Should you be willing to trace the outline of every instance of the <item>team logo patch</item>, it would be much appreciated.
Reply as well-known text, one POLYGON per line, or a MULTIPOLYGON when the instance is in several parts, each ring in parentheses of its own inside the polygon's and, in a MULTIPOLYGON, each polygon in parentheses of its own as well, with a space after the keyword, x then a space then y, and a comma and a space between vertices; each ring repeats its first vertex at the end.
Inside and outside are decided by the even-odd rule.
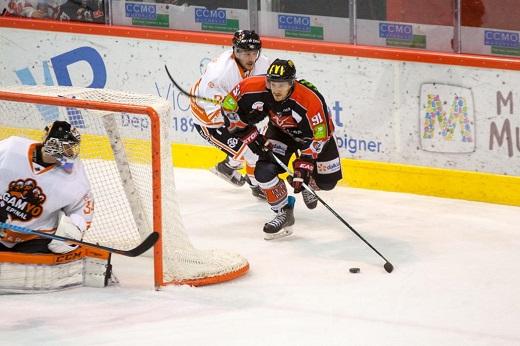
POLYGON ((0 207, 4 208, 10 215, 13 220, 29 221, 33 218, 40 216, 43 210, 42 206, 46 199, 46 196, 43 192, 34 179, 29 178, 27 179, 20 179, 15 181, 11 181, 7 190, 2 196, 0 202, 0 207))
POLYGON ((314 127, 314 137, 318 139, 322 139, 326 138, 327 132, 327 130, 325 124, 320 124, 314 127))
POLYGON ((341 167, 339 158, 335 158, 335 159, 329 161, 321 162, 317 162, 317 170, 319 174, 330 174, 341 171, 341 167))
POLYGON ((224 110, 233 112, 237 110, 238 106, 238 105, 235 99, 229 93, 224 99, 222 103, 222 107, 224 110))
POLYGON ((323 143, 322 142, 318 142, 314 141, 316 142, 312 142, 312 144, 311 144, 315 152, 320 153, 323 147, 323 143))
POLYGON ((227 141, 227 145, 232 148, 235 148, 238 143, 238 139, 236 138, 229 138, 227 141))
POLYGON ((260 101, 258 101, 254 103, 253 104, 251 107, 252 109, 260 111, 263 111, 264 103, 260 101))
POLYGON ((284 156, 286 152, 287 148, 287 146, 285 143, 271 139, 269 139, 270 144, 271 142, 272 147, 272 151, 277 154, 284 156))
POLYGON ((270 114, 270 120, 279 127, 283 129, 292 128, 296 128, 297 124, 295 120, 292 116, 284 116, 280 114, 273 115, 275 114, 271 113, 270 114))

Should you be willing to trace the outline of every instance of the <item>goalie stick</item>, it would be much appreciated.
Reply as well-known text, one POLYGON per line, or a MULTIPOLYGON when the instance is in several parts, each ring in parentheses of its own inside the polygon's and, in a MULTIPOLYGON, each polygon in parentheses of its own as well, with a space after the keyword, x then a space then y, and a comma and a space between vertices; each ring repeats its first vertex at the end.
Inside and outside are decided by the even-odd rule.
MULTIPOLYGON (((384 268, 386 272, 391 273, 394 268, 392 264, 376 249, 362 236, 346 221, 327 204, 324 200, 319 197, 313 189, 303 182, 302 185, 306 190, 312 194, 335 216, 345 225, 357 236, 383 259, 385 260, 384 268)), ((268 151, 269 154, 278 164, 281 167, 291 176, 293 176, 293 174, 289 169, 272 151, 268 151)))
POLYGON ((112 253, 119 254, 125 256, 132 257, 136 257, 142 254, 152 247, 155 244, 159 237, 159 234, 157 232, 153 232, 140 244, 136 247, 132 249, 128 250, 123 250, 117 249, 83 241, 51 234, 46 233, 20 226, 10 224, 2 222, 0 222, 0 229, 10 229, 17 232, 36 235, 46 238, 51 239, 58 240, 73 244, 82 245, 107 251, 112 253))

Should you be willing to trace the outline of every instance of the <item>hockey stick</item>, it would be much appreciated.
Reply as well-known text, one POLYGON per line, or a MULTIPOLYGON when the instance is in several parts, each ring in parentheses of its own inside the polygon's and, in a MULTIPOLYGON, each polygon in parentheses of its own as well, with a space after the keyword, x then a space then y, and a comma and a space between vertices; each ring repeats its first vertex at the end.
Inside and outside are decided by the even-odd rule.
POLYGON ((221 105, 222 103, 221 101, 214 99, 201 96, 192 94, 181 87, 174 79, 170 73, 167 66, 165 64, 165 69, 168 76, 170 80, 177 89, 183 94, 191 98, 195 98, 204 101, 212 103, 216 105, 221 105))
MULTIPOLYGON (((302 185, 306 190, 312 194, 335 216, 356 235, 364 242, 383 259, 385 260, 384 268, 386 272, 391 273, 394 268, 392 264, 376 249, 362 236, 346 221, 327 204, 324 200, 319 197, 313 189, 303 182, 302 185)), ((293 176, 293 174, 289 169, 272 151, 268 151, 269 155, 291 176, 293 176)))
POLYGON ((45 238, 62 241, 73 244, 82 245, 107 251, 113 253, 119 254, 124 256, 133 257, 139 256, 145 252, 153 246, 159 238, 159 234, 157 232, 153 232, 140 244, 136 247, 132 249, 128 250, 123 250, 117 249, 83 241, 38 231, 23 227, 2 222, 0 222, 0 229, 10 229, 17 232, 28 234, 37 235, 45 238))

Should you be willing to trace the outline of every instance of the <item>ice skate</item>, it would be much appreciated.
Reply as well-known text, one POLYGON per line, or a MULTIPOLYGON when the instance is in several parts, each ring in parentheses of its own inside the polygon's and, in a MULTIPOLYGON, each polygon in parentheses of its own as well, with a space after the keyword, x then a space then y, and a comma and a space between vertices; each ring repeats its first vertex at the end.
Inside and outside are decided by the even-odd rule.
POLYGON ((211 172, 222 178, 232 184, 238 187, 245 185, 245 178, 241 175, 239 171, 240 167, 233 167, 229 165, 229 158, 226 158, 225 160, 218 163, 214 168, 210 169, 211 172))
POLYGON ((265 194, 262 190, 258 185, 252 185, 252 184, 248 176, 246 174, 245 179, 251 189, 252 195, 257 198, 261 200, 266 200, 266 198, 265 194))
POLYGON ((274 219, 266 223, 263 228, 265 240, 270 240, 282 238, 291 235, 293 232, 291 226, 295 223, 294 212, 294 206, 295 200, 293 196, 289 196, 288 200, 288 204, 279 211, 276 215, 274 219))
POLYGON ((251 190, 253 196, 261 200, 266 200, 266 197, 264 193, 260 187, 258 186, 250 186, 251 190))

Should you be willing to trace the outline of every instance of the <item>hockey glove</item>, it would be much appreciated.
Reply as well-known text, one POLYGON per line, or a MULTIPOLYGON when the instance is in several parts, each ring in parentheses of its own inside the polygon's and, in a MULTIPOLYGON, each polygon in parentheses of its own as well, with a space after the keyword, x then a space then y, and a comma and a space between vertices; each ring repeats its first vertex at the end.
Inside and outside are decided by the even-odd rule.
MULTIPOLYGON (((86 225, 84 220, 76 215, 72 215, 70 218, 66 217, 63 217, 58 227, 56 234, 64 237, 79 240, 83 238, 84 229, 86 229, 86 225)), ((61 254, 70 252, 78 248, 78 245, 67 243, 59 240, 53 239, 48 245, 48 249, 52 252, 61 254)))
POLYGON ((293 168, 294 172, 293 174, 292 185, 294 189, 294 193, 300 193, 303 189, 303 183, 308 184, 314 169, 314 164, 309 157, 308 159, 301 157, 293 161, 293 168))
POLYGON ((246 120, 248 124, 256 124, 260 122, 268 116, 268 115, 266 112, 255 109, 252 109, 248 114, 246 118, 248 119, 246 120))
POLYGON ((269 143, 262 134, 260 134, 255 126, 248 126, 240 135, 242 142, 246 144, 255 154, 260 155, 266 151, 270 150, 269 143))
POLYGON ((224 121, 224 125, 232 135, 233 134, 239 133, 244 130, 247 126, 247 124, 242 121, 241 120, 237 112, 230 112, 223 109, 221 109, 221 113, 223 114, 224 121))

